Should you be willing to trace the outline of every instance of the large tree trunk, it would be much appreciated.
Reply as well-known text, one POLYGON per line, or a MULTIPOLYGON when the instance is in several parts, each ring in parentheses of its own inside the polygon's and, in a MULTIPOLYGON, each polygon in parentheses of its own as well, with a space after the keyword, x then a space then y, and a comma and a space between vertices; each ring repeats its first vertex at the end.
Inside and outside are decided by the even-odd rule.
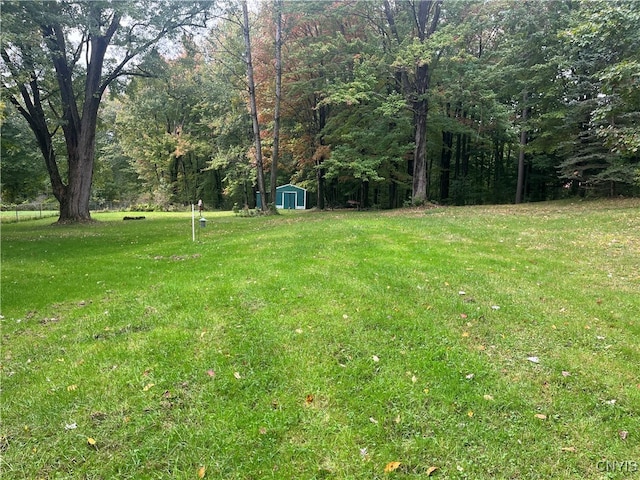
POLYGON ((67 149, 68 163, 68 172, 67 185, 60 199, 60 214, 58 222, 63 223, 85 222, 91 220, 89 205, 90 200, 95 153, 95 136, 99 103, 101 94, 97 88, 93 88, 90 76, 97 76, 96 80, 100 80, 100 71, 93 71, 89 70, 87 76, 87 88, 91 93, 86 96, 82 115, 79 119, 67 112, 64 116, 66 121, 63 125, 67 149))
POLYGON ((243 27, 244 41, 246 50, 245 55, 245 60, 246 64, 251 117, 252 121, 254 138, 257 174, 258 191, 260 195, 261 203, 261 209, 263 212, 267 210, 267 201, 264 177, 263 161, 259 122, 258 121, 256 96, 251 51, 251 47, 249 23, 248 9, 246 0, 242 1, 243 19, 244 23, 243 27))
POLYGON ((68 185, 60 199, 60 215, 57 223, 70 223, 91 221, 89 208, 92 180, 94 152, 94 145, 84 145, 78 148, 73 157, 69 157, 68 185))
MULTIPOLYGON (((91 220, 89 208, 93 171, 98 110, 103 92, 107 85, 102 83, 102 69, 107 48, 111 39, 119 25, 119 15, 114 15, 104 36, 95 35, 90 38, 90 56, 88 60, 81 114, 73 86, 73 73, 67 61, 64 32, 59 24, 41 25, 42 35, 49 48, 54 66, 62 104, 62 128, 64 133, 68 160, 68 175, 66 188, 61 189, 58 199, 60 203, 59 223, 82 222, 91 220)), ((100 20, 100 8, 98 4, 89 11, 97 25, 100 20)))
MULTIPOLYGON (((414 136, 415 142, 413 160, 412 204, 421 204, 427 201, 428 179, 427 146, 428 92, 430 80, 430 66, 424 58, 416 59, 415 74, 414 82, 408 82, 404 89, 408 89, 405 93, 409 99, 414 115, 414 136)), ((425 43, 434 32, 438 25, 442 0, 419 0, 412 4, 416 36, 421 43, 425 43)), ((397 35, 390 10, 389 2, 385 2, 385 12, 394 36, 397 35)))
POLYGON ((415 116, 415 143, 413 159, 413 170, 412 203, 415 205, 423 204, 426 200, 427 194, 427 122, 428 109, 427 100, 425 99, 418 102, 414 102, 415 116))

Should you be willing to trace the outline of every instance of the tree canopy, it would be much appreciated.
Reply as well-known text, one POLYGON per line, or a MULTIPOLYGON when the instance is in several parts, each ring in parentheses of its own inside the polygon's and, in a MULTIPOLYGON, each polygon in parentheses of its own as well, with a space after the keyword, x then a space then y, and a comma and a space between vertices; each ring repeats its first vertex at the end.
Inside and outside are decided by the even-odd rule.
POLYGON ((31 193, 15 191, 15 177, 33 174, 33 183, 42 182, 42 169, 35 168, 34 148, 44 157, 51 189, 61 205, 61 219, 88 219, 88 201, 126 196, 132 201, 166 208, 203 199, 210 208, 229 208, 234 204, 253 206, 260 177, 267 197, 276 184, 295 183, 314 193, 312 203, 320 208, 350 204, 386 208, 427 201, 457 204, 546 200, 569 195, 635 195, 639 193, 640 149, 640 4, 627 0, 604 1, 559 0, 522 2, 442 0, 308 1, 266 0, 251 4, 244 26, 239 3, 148 1, 122 2, 3 2, 2 63, 6 99, 22 117, 6 114, 3 123, 3 196, 20 200, 31 193), (36 144, 18 150, 16 139, 24 137, 28 124, 36 144), (253 88, 247 82, 247 57, 252 59, 253 88), (250 115, 251 93, 255 93, 255 126, 250 115), (250 30, 250 51, 242 36, 250 30))

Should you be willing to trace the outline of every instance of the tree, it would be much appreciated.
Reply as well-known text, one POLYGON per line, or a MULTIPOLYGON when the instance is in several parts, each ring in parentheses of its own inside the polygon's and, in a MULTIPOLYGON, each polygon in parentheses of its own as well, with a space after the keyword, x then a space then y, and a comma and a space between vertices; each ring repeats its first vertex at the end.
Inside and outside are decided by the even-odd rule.
POLYGON ((275 27, 275 88, 274 111, 273 142, 271 168, 270 196, 271 202, 275 205, 278 171, 280 135, 282 75, 282 0, 274 0, 275 27))
POLYGON ((261 200, 261 211, 267 211, 266 191, 264 180, 264 175, 262 151, 262 144, 257 110, 256 91, 252 60, 251 39, 248 9, 246 0, 243 0, 242 4, 243 18, 243 35, 245 46, 245 58, 249 99, 254 138, 255 156, 257 171, 257 176, 258 190, 261 200))
POLYGON ((640 103, 638 80, 640 76, 640 34, 637 27, 640 17, 640 4, 628 1, 595 1, 579 3, 572 13, 569 26, 561 33, 563 44, 563 74, 566 81, 565 95, 568 106, 563 131, 565 137, 563 159, 559 166, 561 178, 570 181, 573 187, 583 194, 588 191, 611 195, 623 193, 633 193, 637 173, 640 168, 640 131, 638 127, 640 103))
POLYGON ((400 70, 400 76, 403 89, 414 115, 414 128, 413 183, 412 200, 414 204, 424 203, 427 199, 427 124, 429 109, 428 95, 431 75, 431 68, 440 54, 427 43, 436 30, 440 19, 442 0, 419 0, 404 4, 402 8, 407 8, 413 24, 411 31, 411 37, 409 45, 401 38, 392 6, 388 0, 384 0, 384 8, 390 30, 398 45, 404 44, 395 63, 400 70))
POLYGON ((1 51, 3 75, 10 101, 27 121, 36 138, 50 177, 54 195, 60 204, 59 223, 90 221, 89 205, 95 154, 95 141, 99 109, 104 92, 117 80, 128 75, 149 75, 135 62, 164 39, 186 27, 203 27, 210 5, 207 1, 194 3, 142 0, 132 3, 106 0, 89 2, 69 1, 25 2, 3 2, 3 38, 1 51), (60 127, 64 136, 67 175, 62 174, 53 138, 60 127))
POLYGON ((214 153, 211 144, 210 105, 211 95, 217 93, 209 80, 202 54, 190 39, 183 39, 184 51, 174 59, 157 59, 154 79, 133 79, 127 87, 126 94, 107 104, 117 103, 116 112, 115 133, 122 147, 143 182, 146 191, 142 202, 165 208, 173 203, 184 204, 195 203, 201 198, 210 206, 221 207, 214 194, 215 186, 215 170, 203 171, 214 153))

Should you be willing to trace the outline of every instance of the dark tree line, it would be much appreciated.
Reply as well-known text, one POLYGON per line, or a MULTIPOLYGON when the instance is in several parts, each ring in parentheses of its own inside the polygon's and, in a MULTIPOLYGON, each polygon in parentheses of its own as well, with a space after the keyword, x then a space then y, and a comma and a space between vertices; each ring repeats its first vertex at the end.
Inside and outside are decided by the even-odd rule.
MULTIPOLYGON (((154 205, 186 204, 202 197, 211 208, 229 208, 234 204, 253 206, 259 178, 265 183, 260 189, 272 197, 275 184, 294 183, 311 190, 314 204, 321 208, 351 204, 389 208, 432 201, 453 204, 496 203, 547 200, 569 195, 638 195, 640 132, 640 4, 632 1, 464 1, 448 0, 305 2, 266 0, 243 21, 241 3, 207 2, 169 14, 170 2, 155 2, 157 15, 148 18, 146 2, 134 2, 123 12, 121 2, 45 2, 37 15, 27 3, 3 4, 3 65, 8 99, 29 123, 48 169, 52 190, 61 203, 61 217, 83 217, 68 205, 71 185, 79 184, 84 194, 109 200, 119 196, 154 205), (123 18, 146 18, 156 35, 127 45, 127 29, 118 22, 123 18), (79 54, 104 48, 105 73, 91 70, 98 60, 81 63, 79 54), (181 43, 170 51, 156 48, 158 38, 172 31, 181 33, 181 43), (63 41, 65 28, 84 32, 82 43, 63 41), (250 34, 253 87, 247 82, 247 34, 250 34), (206 34, 185 27, 203 21, 208 17, 206 34), (65 145, 67 166, 61 170, 56 153, 65 145), (255 94, 255 125, 250 115, 251 93, 255 94), (108 56, 106 45, 123 45, 108 56), (97 141, 85 135, 94 125, 97 141), (13 21, 28 12, 28 23, 13 21), (66 12, 83 12, 72 19, 66 12)), ((23 153, 14 147, 25 129, 15 115, 6 114, 2 153, 14 166, 33 162, 33 152, 23 153)), ((3 194, 20 197, 7 180, 3 160, 3 194)), ((7 169, 11 176, 27 174, 28 169, 7 169)))

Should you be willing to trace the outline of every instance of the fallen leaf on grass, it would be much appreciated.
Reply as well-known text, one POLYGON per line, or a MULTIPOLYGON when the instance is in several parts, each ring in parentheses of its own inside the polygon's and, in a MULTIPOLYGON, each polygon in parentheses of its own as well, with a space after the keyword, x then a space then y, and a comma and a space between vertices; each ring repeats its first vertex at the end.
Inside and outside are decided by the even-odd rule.
POLYGON ((372 360, 373 358, 373 361, 377 363, 380 360, 378 356, 374 355, 373 354, 372 360))
POLYGON ((529 356, 531 357, 527 357, 527 360, 533 363, 535 363, 537 364, 541 362, 537 356, 529 356))
POLYGON ((77 429, 77 425, 75 422, 70 424, 65 424, 65 430, 70 430, 77 429))
POLYGON ((146 385, 145 385, 143 389, 144 392, 145 390, 145 392, 149 390, 154 386, 156 385, 154 383, 150 383, 146 385))
POLYGON ((385 466, 384 471, 385 473, 389 473, 394 471, 398 469, 401 464, 401 462, 393 461, 394 462, 390 462, 385 466))
POLYGON ((562 371, 562 375, 563 377, 567 377, 571 375, 571 373, 567 371, 562 371))
POLYGON ((197 474, 200 479, 204 478, 206 474, 206 468, 207 467, 203 466, 199 468, 197 474))
POLYGON ((620 437, 622 440, 626 440, 628 436, 629 432, 624 430, 622 430, 618 432, 620 437))
POLYGON ((305 403, 306 405, 310 405, 314 400, 314 396, 312 394, 308 394, 305 399, 305 403))
POLYGON ((471 410, 470 409, 467 413, 467 415, 470 419, 471 418, 474 416, 474 412, 471 410))
POLYGON ((211 369, 210 368, 207 372, 207 375, 213 378, 214 378, 216 374, 215 375, 215 371, 211 369))
POLYGON ((540 420, 545 420, 547 419, 547 415, 543 414, 535 414, 535 418, 542 419, 540 420))
POLYGON ((236 379, 240 380, 242 377, 240 373, 236 371, 233 375, 236 379))
POLYGON ((77 390, 78 386, 75 384, 67 386, 67 391, 73 391, 77 390))
POLYGON ((376 424, 380 423, 378 421, 378 419, 377 421, 374 417, 370 417, 369 419, 371 423, 376 424))
POLYGON ((87 440, 87 444, 92 447, 97 448, 97 443, 95 439, 91 437, 88 437, 87 440))
POLYGON ((483 396, 484 400, 490 401, 494 400, 494 397, 492 395, 486 394, 483 396))
POLYGON ((426 471, 426 476, 431 476, 437 469, 438 471, 438 467, 432 466, 430 466, 426 471))
POLYGON ((578 450, 574 447, 572 446, 570 447, 563 447, 562 446, 561 451, 565 452, 569 452, 574 453, 578 450))

